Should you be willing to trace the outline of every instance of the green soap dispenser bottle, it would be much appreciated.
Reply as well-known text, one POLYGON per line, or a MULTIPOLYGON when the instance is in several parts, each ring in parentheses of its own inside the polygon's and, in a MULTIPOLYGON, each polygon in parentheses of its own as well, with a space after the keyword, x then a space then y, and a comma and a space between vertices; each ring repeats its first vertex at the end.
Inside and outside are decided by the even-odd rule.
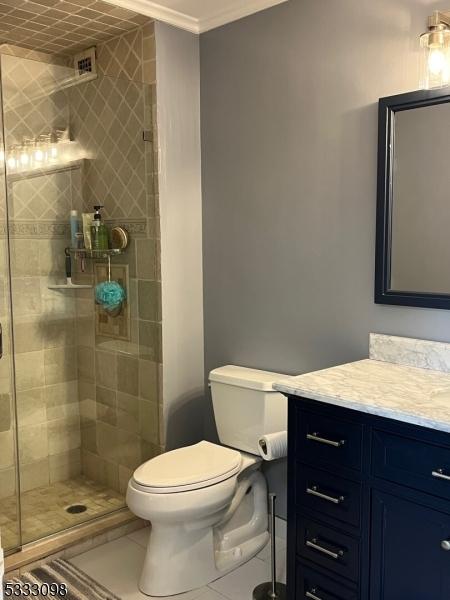
POLYGON ((93 222, 91 227, 92 249, 95 250, 105 250, 109 248, 108 230, 106 226, 103 222, 101 212, 100 212, 103 207, 102 205, 93 206, 95 211, 93 222))

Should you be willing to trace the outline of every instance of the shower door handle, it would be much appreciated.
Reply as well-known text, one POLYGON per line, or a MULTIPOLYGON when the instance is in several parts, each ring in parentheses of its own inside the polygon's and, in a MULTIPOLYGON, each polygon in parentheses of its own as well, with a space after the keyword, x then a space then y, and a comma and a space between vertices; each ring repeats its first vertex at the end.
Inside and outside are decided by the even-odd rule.
POLYGON ((0 360, 3 356, 3 332, 1 322, 0 325, 0 360))

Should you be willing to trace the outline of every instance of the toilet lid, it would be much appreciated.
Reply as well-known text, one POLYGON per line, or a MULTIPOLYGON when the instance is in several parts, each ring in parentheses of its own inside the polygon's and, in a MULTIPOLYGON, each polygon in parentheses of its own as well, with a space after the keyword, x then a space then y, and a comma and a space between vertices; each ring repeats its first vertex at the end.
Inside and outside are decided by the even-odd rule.
POLYGON ((205 441, 203 441, 194 445, 171 451, 150 460, 139 467, 135 472, 133 477, 136 483, 145 487, 152 488, 152 492, 167 493, 197 489, 209 486, 229 478, 239 471, 242 460, 240 452, 205 441))

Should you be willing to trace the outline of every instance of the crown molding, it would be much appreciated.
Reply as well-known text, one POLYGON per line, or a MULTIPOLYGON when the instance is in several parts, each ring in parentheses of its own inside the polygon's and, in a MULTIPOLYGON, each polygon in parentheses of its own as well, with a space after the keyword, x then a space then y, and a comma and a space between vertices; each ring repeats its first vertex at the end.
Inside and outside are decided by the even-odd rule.
POLYGON ((174 26, 197 34, 201 33, 200 28, 199 20, 195 18, 185 14, 163 6, 160 4, 151 0, 106 0, 111 4, 134 11, 138 13, 169 24, 174 26))
POLYGON ((222 11, 218 11, 199 21, 199 33, 202 33, 240 19, 271 7, 278 5, 287 1, 288 0, 249 0, 243 3, 242 0, 238 0, 234 5, 222 11))
POLYGON ((196 34, 200 34, 215 28, 285 2, 288 0, 247 0, 244 4, 242 0, 236 0, 234 4, 226 9, 214 12, 209 16, 199 19, 163 6, 157 2, 150 0, 106 0, 110 3, 131 10, 196 34))

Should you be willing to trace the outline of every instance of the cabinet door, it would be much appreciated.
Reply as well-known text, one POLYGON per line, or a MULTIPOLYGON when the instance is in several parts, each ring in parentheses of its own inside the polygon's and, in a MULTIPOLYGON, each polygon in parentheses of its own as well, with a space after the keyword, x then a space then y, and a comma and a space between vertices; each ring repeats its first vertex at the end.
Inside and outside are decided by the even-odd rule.
POLYGON ((450 547, 450 516, 403 499, 373 490, 372 519, 371 600, 448 600, 450 596, 450 550, 445 550, 447 539, 450 547))

